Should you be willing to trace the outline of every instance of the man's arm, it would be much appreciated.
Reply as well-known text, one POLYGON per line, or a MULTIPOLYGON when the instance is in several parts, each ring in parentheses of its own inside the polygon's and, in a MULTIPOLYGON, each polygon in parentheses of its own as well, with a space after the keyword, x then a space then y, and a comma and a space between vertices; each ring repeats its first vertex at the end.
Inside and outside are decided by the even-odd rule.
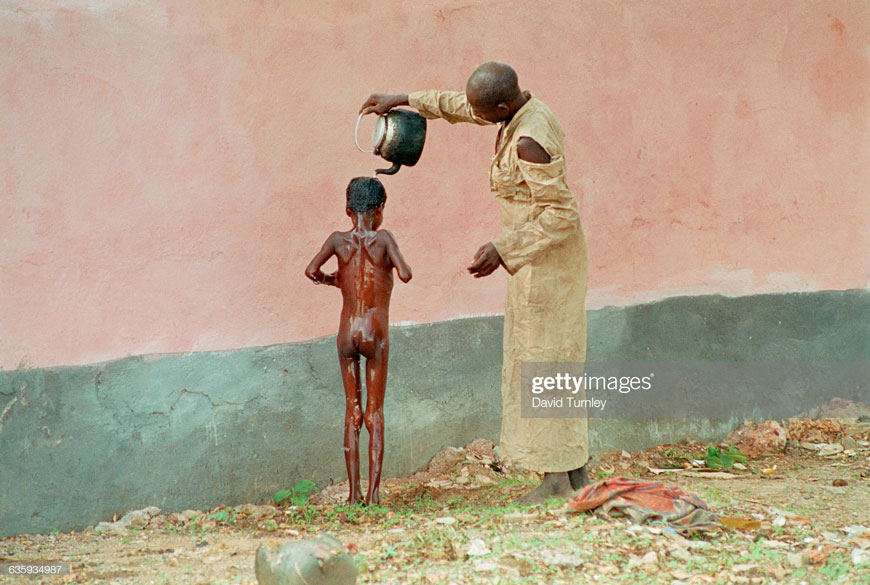
POLYGON ((396 107, 409 105, 408 94, 371 94, 366 100, 360 109, 359 114, 368 114, 373 113, 381 115, 386 113, 396 107))
POLYGON ((466 268, 475 278, 484 277, 494 272, 500 266, 505 266, 498 251, 492 242, 488 242, 479 248, 474 257, 471 265, 466 268))
POLYGON ((406 94, 372 94, 366 100, 360 109, 360 113, 365 114, 372 113, 383 114, 396 107, 403 106, 409 106, 418 110, 421 115, 427 118, 442 118, 451 123, 465 122, 486 125, 492 123, 475 116, 463 92, 431 90, 427 90, 406 94))
POLYGON ((389 258, 395 268, 400 279, 406 283, 410 281, 412 277, 412 272, 410 267, 405 261, 391 232, 384 230, 386 244, 386 250, 389 258))
POLYGON ((320 269, 323 265, 335 252, 335 232, 329 236, 319 252, 314 257, 305 270, 305 275, 316 284, 324 284, 338 286, 335 272, 325 276, 320 269))
MULTIPOLYGON (((484 277, 492 273, 500 266, 507 266, 504 262, 498 249, 492 241, 480 247, 473 259, 473 263, 468 267, 468 271, 476 278, 484 277)), ((517 143, 517 153, 519 158, 527 162, 538 164, 547 164, 551 162, 551 157, 541 145, 530 137, 521 137, 517 143)))
POLYGON ((536 141, 530 137, 524 136, 517 140, 517 153, 519 158, 527 162, 538 164, 547 164, 551 162, 551 157, 543 147, 536 141))

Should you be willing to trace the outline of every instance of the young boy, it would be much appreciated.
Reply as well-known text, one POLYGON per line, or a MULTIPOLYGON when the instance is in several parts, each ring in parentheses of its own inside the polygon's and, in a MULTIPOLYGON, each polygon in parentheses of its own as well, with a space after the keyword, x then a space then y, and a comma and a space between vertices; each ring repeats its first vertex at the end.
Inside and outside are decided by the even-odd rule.
POLYGON ((389 339, 388 334, 388 310, 393 281, 392 272, 394 266, 402 282, 408 282, 412 276, 411 269, 404 260, 391 233, 377 228, 381 225, 386 195, 383 185, 375 178, 360 177, 352 179, 347 188, 346 212, 353 222, 353 230, 331 234, 304 272, 315 283, 336 286, 342 290, 343 303, 337 340, 338 352, 346 398, 344 449, 350 487, 348 504, 361 502, 358 441, 363 419, 370 436, 369 457, 369 485, 365 503, 379 503, 379 486, 384 446, 383 402, 388 368, 389 339), (367 401, 364 416, 361 407, 360 355, 366 358, 366 379, 367 401), (320 268, 333 254, 338 260, 338 270, 325 276, 320 268))

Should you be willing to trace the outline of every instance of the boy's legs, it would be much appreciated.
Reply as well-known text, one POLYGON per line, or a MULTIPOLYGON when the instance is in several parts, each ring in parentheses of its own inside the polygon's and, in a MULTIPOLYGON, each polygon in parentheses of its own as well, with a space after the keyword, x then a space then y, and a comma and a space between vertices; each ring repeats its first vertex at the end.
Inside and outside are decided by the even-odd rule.
POLYGON ((358 355, 351 357, 343 356, 340 352, 339 358, 343 383, 345 388, 346 400, 344 447, 347 472, 349 483, 349 504, 359 503, 362 499, 360 484, 359 457, 359 435, 363 420, 363 413, 361 408, 360 365, 360 359, 358 355))
POLYGON ((383 406, 388 367, 388 359, 389 347, 387 341, 370 357, 366 359, 366 379, 367 401, 364 417, 370 440, 369 451, 369 486, 366 498, 367 503, 379 504, 379 487, 384 450, 384 427, 383 406))

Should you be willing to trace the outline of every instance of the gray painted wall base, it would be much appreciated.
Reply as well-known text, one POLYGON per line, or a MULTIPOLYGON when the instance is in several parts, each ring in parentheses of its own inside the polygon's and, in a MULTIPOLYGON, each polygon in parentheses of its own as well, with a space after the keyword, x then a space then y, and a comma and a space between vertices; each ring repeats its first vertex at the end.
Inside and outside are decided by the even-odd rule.
MULTIPOLYGON (((321 486, 346 479, 342 449, 344 398, 333 337, 310 342, 231 351, 132 357, 95 365, 0 372, 0 536, 29 532, 79 529, 133 509, 155 504, 167 512, 268 500, 274 493, 306 478, 321 486)), ((870 294, 863 290, 727 298, 719 296, 683 297, 627 308, 607 308, 589 312, 589 361, 738 361, 781 360, 870 361, 870 294)), ((461 445, 478 436, 497 440, 500 424, 501 317, 486 317, 391 329, 391 357, 386 402, 386 476, 404 475, 417 470, 446 445, 461 445)), ((591 420, 590 435, 593 451, 642 448, 691 436, 699 440, 721 439, 736 421, 712 420, 671 421, 591 420)), ((867 401, 866 389, 813 388, 800 389, 805 399, 794 404, 795 413, 836 396, 867 401)))

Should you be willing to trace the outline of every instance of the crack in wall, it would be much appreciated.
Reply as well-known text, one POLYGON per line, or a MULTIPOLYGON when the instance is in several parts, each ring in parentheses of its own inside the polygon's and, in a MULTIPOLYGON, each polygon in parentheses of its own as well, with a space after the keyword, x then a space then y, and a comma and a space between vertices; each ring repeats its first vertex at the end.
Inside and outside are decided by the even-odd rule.
POLYGON ((18 391, 14 391, 7 393, 1 393, 5 396, 13 396, 15 397, 6 404, 0 416, 0 431, 1 433, 9 416, 15 404, 20 403, 25 408, 29 407, 30 403, 26 394, 27 383, 22 381, 20 383, 18 391))
MULTIPOLYGON (((202 396, 206 398, 212 407, 217 407, 227 405, 243 405, 263 397, 259 394, 247 400, 240 402, 226 401, 214 402, 208 394, 198 391, 192 391, 185 388, 180 391, 178 396, 170 407, 169 411, 172 412, 180 399, 185 394, 194 394, 202 396)), ((149 414, 161 414, 165 415, 165 413, 161 411, 153 411, 149 414)))
POLYGON ((17 396, 10 401, 9 401, 3 411, 0 415, 0 432, 1 432, 10 413, 13 406, 19 401, 19 397, 17 396))

